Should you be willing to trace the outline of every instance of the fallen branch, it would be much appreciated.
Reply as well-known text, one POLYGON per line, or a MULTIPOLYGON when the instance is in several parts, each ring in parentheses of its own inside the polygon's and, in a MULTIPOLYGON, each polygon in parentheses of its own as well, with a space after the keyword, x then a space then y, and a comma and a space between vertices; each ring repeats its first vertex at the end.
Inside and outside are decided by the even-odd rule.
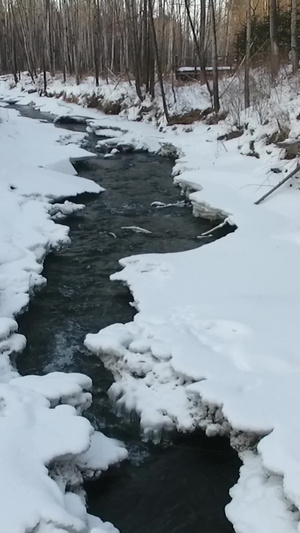
POLYGON ((299 171, 300 171, 300 164, 298 164, 294 170, 288 174, 288 175, 269 191, 260 198, 255 202, 254 201, 254 205, 258 205, 261 203, 278 189, 290 179, 299 171))
POLYGON ((219 224, 211 229, 207 231, 202 233, 201 235, 196 238, 199 238, 204 237, 209 235, 215 231, 223 227, 227 222, 227 220, 225 220, 219 224))

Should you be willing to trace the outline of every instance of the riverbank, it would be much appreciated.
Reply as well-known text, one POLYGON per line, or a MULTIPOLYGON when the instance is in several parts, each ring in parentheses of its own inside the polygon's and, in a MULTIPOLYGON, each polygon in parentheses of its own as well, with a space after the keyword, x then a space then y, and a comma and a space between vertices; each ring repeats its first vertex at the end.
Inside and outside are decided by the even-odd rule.
MULTIPOLYGON (((191 206, 181 198, 179 188, 173 186, 171 175, 172 163, 170 159, 146 153, 126 153, 110 158, 103 156, 74 164, 80 176, 89 177, 105 188, 104 194, 80 197, 75 200, 85 204, 85 209, 62 222, 70 227, 71 245, 53 253, 45 259, 44 269, 47 285, 33 298, 26 313, 18 319, 19 329, 27 338, 27 347, 17 361, 20 374, 43 374, 51 371, 80 372, 91 377, 93 381, 93 404, 86 414, 94 427, 109 436, 125 443, 129 455, 127 461, 85 484, 86 498, 89 512, 111 522, 123 533, 174 533, 179 531, 197 533, 203 527, 206 533, 233 533, 232 527, 224 515, 224 507, 230 501, 229 488, 237 481, 240 462, 225 437, 210 439, 200 432, 184 435, 173 432, 171 442, 157 444, 142 442, 138 418, 124 413, 119 417, 106 393, 114 380, 110 372, 105 369, 98 356, 87 351, 83 343, 87 331, 96 331, 114 322, 130 322, 136 312, 129 304, 131 297, 127 288, 110 282, 109 275, 118 269, 118 260, 126 254, 181 251, 198 247, 200 243, 196 236, 214 226, 209 221, 193 217, 191 206), (157 512, 152 512, 155 499, 157 512)), ((39 112, 26 108, 20 108, 21 113, 39 118, 39 112)), ((98 137, 90 135, 88 139, 91 151, 98 137)), ((201 241, 204 246, 210 239, 201 241)))
POLYGON ((35 123, 29 119, 19 117, 17 111, 1 108, 2 124, 0 197, 1 201, 0 247, 1 251, 0 278, 0 328, 1 374, 0 378, 1 416, 0 476, 1 480, 0 532, 41 531, 60 531, 93 532, 116 531, 114 527, 87 513, 81 484, 84 478, 93 472, 98 475, 109 466, 127 457, 127 452, 121 443, 107 438, 101 433, 94 431, 88 420, 81 415, 91 404, 91 379, 83 374, 55 372, 44 376, 30 376, 20 377, 14 365, 15 355, 23 349, 26 343, 25 337, 17 333, 17 324, 15 317, 27 307, 30 296, 47 282, 42 275, 44 257, 48 252, 69 242, 68 227, 53 222, 51 215, 66 215, 84 207, 70 202, 62 202, 63 197, 72 197, 85 192, 99 194, 102 189, 94 182, 77 177, 68 158, 82 156, 87 153, 74 144, 58 142, 62 134, 51 125, 35 123))
MULTIPOLYGON (((211 217, 223 213, 230 222, 237 225, 237 231, 221 240, 197 250, 176 254, 136 256, 120 261, 125 269, 112 277, 128 285, 133 294, 138 313, 132 323, 112 326, 87 337, 86 345, 101 356, 107 366, 113 370, 117 381, 112 387, 111 394, 119 407, 139 412, 145 437, 159 438, 163 430, 175 428, 189 432, 197 427, 204 427, 208 434, 223 433, 229 435, 234 446, 241 451, 244 463, 238 485, 232 491, 233 501, 227 508, 227 514, 237 531, 243 533, 267 531, 286 533, 297 531, 300 506, 298 432, 298 394, 300 375, 298 347, 298 320, 300 283, 298 274, 299 252, 299 219, 297 178, 288 184, 261 206, 254 206, 253 202, 295 165, 294 161, 282 159, 282 149, 266 143, 266 135, 272 134, 272 121, 261 127, 254 116, 249 116, 248 128, 241 137, 228 141, 218 140, 232 128, 227 121, 213 126, 199 123, 187 131, 183 125, 158 131, 148 124, 132 122, 123 117, 109 117, 64 102, 20 93, 17 88, 9 91, 2 85, 2 93, 60 114, 89 115, 93 121, 88 124, 94 131, 109 130, 110 139, 99 142, 99 150, 146 149, 157 153, 175 146, 178 156, 174 171, 175 179, 184 187, 198 191, 190 195, 195 211, 211 217), (146 359, 148 370, 143 376, 143 364, 146 359)), ((297 135, 297 97, 292 101, 285 97, 291 110, 290 136, 297 135)))

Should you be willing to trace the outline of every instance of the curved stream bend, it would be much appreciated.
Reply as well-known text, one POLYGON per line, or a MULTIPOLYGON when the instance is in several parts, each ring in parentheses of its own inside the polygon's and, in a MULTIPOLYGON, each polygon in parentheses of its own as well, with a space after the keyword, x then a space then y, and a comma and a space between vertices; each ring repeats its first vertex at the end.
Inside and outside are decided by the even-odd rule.
MULTIPOLYGON (((175 434, 173 445, 141 443, 138 422, 117 417, 107 397, 107 391, 112 382, 112 377, 98 358, 85 350, 83 343, 86 333, 96 331, 112 323, 132 321, 134 313, 127 289, 109 281, 109 275, 119 268, 118 259, 136 253, 181 251, 200 246, 196 236, 210 228, 209 222, 191 216, 191 209, 181 198, 178 190, 172 184, 171 175, 172 161, 147 154, 126 154, 107 159, 102 157, 77 164, 79 174, 93 179, 105 187, 106 192, 98 196, 85 195, 77 198, 75 202, 86 203, 86 210, 67 218, 66 224, 71 228, 71 246, 48 256, 45 262, 44 274, 48 281, 47 286, 32 301, 27 312, 19 320, 21 332, 27 336, 27 349, 18 357, 18 368, 22 374, 42 374, 53 370, 83 372, 92 377, 94 384, 93 393, 94 401, 88 415, 95 427, 104 430, 106 434, 124 440, 130 452, 130 461, 110 470, 97 481, 86 485, 88 503, 90 512, 112 522, 124 533, 230 533, 232 528, 225 518, 223 508, 229 500, 228 490, 237 481, 239 460, 225 439, 208 437, 199 432, 187 436, 175 434), (161 209, 150 204, 157 201, 175 205, 161 209), (128 226, 142 227, 152 233, 137 233, 128 226)), ((39 111, 21 109, 28 117, 41 118, 39 111)))

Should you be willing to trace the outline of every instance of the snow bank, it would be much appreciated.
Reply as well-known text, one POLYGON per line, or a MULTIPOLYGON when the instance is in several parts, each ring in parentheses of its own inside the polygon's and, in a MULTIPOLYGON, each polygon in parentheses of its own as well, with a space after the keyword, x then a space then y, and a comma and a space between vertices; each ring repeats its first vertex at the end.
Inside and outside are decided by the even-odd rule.
MULTIPOLYGON (((178 254, 152 254, 127 258, 120 261, 124 269, 110 277, 125 284, 131 289, 138 312, 133 323, 112 325, 96 334, 87 335, 85 343, 90 350, 100 355, 105 365, 113 371, 116 381, 109 392, 120 410, 134 410, 139 414, 144 437, 159 440, 164 430, 190 431, 197 427, 203 427, 208 435, 227 434, 237 450, 252 448, 256 455, 241 455, 244 463, 238 485, 231 492, 233 500, 226 513, 238 533, 260 533, 264 531, 293 532, 299 530, 300 486, 300 455, 298 446, 300 369, 298 320, 300 295, 299 272, 299 194, 297 177, 281 189, 263 205, 255 207, 254 202, 288 173, 295 163, 281 159, 283 151, 261 140, 263 128, 250 116, 255 129, 246 131, 243 136, 226 143, 216 140, 229 127, 224 123, 208 129, 204 124, 194 125, 194 131, 185 134, 166 132, 165 139, 171 141, 183 155, 178 159, 174 168, 175 179, 182 187, 195 190, 190 196, 194 206, 194 214, 214 218, 221 215, 238 227, 237 231, 221 240, 195 250, 178 254), (252 157, 249 148, 252 140, 259 157, 252 157)), ((291 115, 293 134, 300 134, 299 127, 291 115)), ((265 135, 274 127, 271 122, 265 129, 265 135)))
POLYGON ((68 201, 52 203, 66 196, 75 196, 84 192, 99 193, 102 189, 94 182, 77 177, 69 161, 69 157, 80 157, 86 153, 74 144, 60 143, 61 132, 50 125, 19 117, 17 112, 10 109, 2 109, 0 156, 1 160, 0 189, 1 206, 0 215, 0 427, 1 434, 0 445, 0 531, 4 533, 23 533, 34 530, 38 533, 62 532, 83 533, 118 532, 112 525, 87 514, 84 495, 80 485, 84 478, 98 475, 110 465, 126 458, 127 452, 122 444, 94 431, 90 422, 80 415, 91 403, 91 380, 86 375, 54 373, 43 376, 20 377, 13 365, 13 355, 24 348, 27 339, 17 333, 17 324, 14 317, 27 306, 32 291, 47 281, 42 277, 43 259, 49 250, 69 242, 68 228, 54 223, 51 217, 64 216, 83 207, 68 201))
POLYGON ((252 531, 263 533, 267 531, 271 531, 275 533, 297 532, 300 517, 299 512, 290 505, 286 500, 282 488, 281 479, 274 475, 270 475, 263 467, 260 457, 250 452, 245 452, 241 455, 244 464, 241 468, 239 482, 229 491, 233 501, 226 508, 226 514, 229 520, 235 525, 235 529, 237 533, 245 533, 252 531))
MULTIPOLYGON (((57 120, 72 115, 72 122, 82 122, 82 117, 87 118, 92 116, 93 110, 102 111, 112 117, 118 115, 130 121, 142 120, 156 124, 164 124, 164 114, 159 87, 155 87, 157 96, 153 101, 147 94, 142 103, 137 97, 134 85, 126 81, 118 79, 99 80, 99 86, 96 87, 94 78, 90 76, 84 79, 77 85, 74 77, 68 77, 67 82, 63 83, 63 77, 59 74, 54 77, 47 75, 47 96, 56 98, 60 103, 65 102, 71 103, 71 107, 61 105, 57 120), (85 111, 70 112, 75 103, 85 111)), ((174 117, 197 110, 199 115, 202 111, 211 108, 211 103, 206 87, 196 84, 174 87, 170 83, 165 83, 165 94, 170 117, 174 117)), ((20 103, 20 99, 27 104, 42 102, 39 94, 43 92, 43 77, 38 76, 34 85, 28 73, 22 73, 20 82, 16 86, 12 76, 1 76, 0 82, 4 89, 2 93, 6 103, 20 103)), ((48 98, 48 102, 41 104, 49 110, 54 103, 48 98)), ((102 132, 109 137, 110 124, 107 132, 102 132)))
MULTIPOLYGON (((0 452, 2 460, 0 468, 1 472, 1 530, 12 532, 32 530, 42 522, 52 524, 52 531, 61 529, 79 531, 84 531, 84 524, 78 519, 67 512, 64 502, 64 493, 48 475, 47 467, 56 459, 64 457, 71 457, 85 451, 89 446, 92 429, 88 421, 82 417, 76 415, 76 409, 68 405, 59 405, 54 408, 50 408, 50 402, 41 394, 19 386, 15 386, 13 380, 8 384, 2 384, 0 388, 1 402, 1 436, 0 452)), ((26 378, 17 378, 21 380, 26 378)))
MULTIPOLYGON (((297 445, 300 377, 298 316, 300 302, 298 216, 293 217, 292 204, 286 218, 263 207, 256 207, 232 188, 201 178, 202 190, 191 195, 200 212, 203 203, 215 205, 238 225, 238 230, 221 240, 195 250, 178 254, 135 256, 121 260, 123 270, 111 276, 112 280, 121 281, 131 289, 138 312, 133 323, 111 326, 95 334, 87 335, 85 343, 90 350, 100 355, 105 365, 114 372, 116 381, 109 392, 119 408, 138 412, 145 438, 160 439, 163 431, 174 428, 187 432, 201 426, 210 435, 218 433, 230 435, 236 449, 246 449, 249 444, 247 434, 254 434, 259 442, 257 449, 259 455, 258 474, 264 480, 268 506, 262 507, 262 499, 253 498, 246 514, 249 491, 242 478, 233 495, 234 505, 228 514, 237 532, 296 531, 299 515, 290 511, 292 504, 299 510, 300 453, 297 445), (272 528, 282 513, 283 525, 272 528), (275 474, 276 483, 267 482, 270 473, 275 474), (278 499, 282 507, 275 507, 278 499)), ((300 194, 286 189, 281 193, 285 203, 290 194, 300 194)), ((194 182, 198 173, 193 172, 194 182)), ((184 180, 184 171, 179 178, 184 180)))

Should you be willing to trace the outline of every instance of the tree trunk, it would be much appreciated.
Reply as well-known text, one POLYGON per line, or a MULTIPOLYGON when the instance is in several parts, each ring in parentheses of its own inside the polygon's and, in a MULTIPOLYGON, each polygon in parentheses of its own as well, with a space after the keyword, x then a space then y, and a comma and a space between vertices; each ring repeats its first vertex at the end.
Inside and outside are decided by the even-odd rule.
POLYGON ((250 105, 250 63, 251 41, 251 0, 247 0, 246 24, 246 43, 245 58, 245 62, 244 95, 244 101, 246 110, 250 105))
MULTIPOLYGON (((203 81, 205 82, 210 95, 212 97, 212 93, 207 77, 205 61, 205 55, 204 46, 202 42, 203 49, 200 49, 194 25, 191 17, 189 5, 189 0, 185 0, 185 4, 188 20, 191 27, 192 32, 195 46, 197 53, 200 65, 202 77, 203 81)), ((204 28, 202 28, 203 32, 205 32, 205 20, 204 22, 204 28)), ((205 7, 201 6, 204 10, 204 18, 205 16, 205 7)), ((203 33, 203 39, 205 39, 205 33, 203 33)), ((205 0, 204 3, 205 5, 205 0)))
POLYGON ((130 29, 132 34, 133 54, 134 73, 136 90, 138 98, 143 101, 143 97, 141 87, 140 62, 140 52, 138 44, 138 37, 137 33, 138 29, 136 17, 137 17, 135 8, 133 0, 126 0, 126 4, 129 16, 129 19, 131 23, 131 27, 130 29))
POLYGON ((297 0, 291 0, 291 54, 292 70, 294 74, 298 71, 299 61, 298 63, 297 42, 297 0))
POLYGON ((95 0, 94 6, 96 19, 94 22, 94 30, 93 34, 94 38, 94 61, 95 77, 96 87, 100 86, 99 85, 99 49, 100 27, 100 15, 99 0, 95 0))
POLYGON ((220 108, 219 93, 218 72, 218 62, 217 43, 216 28, 215 11, 214 0, 209 0, 210 16, 211 20, 212 38, 212 56, 213 78, 213 103, 214 109, 217 114, 220 108))
POLYGON ((270 20, 270 34, 271 56, 271 73, 273 80, 277 76, 279 68, 279 54, 277 38, 277 0, 269 0, 269 8, 270 14, 269 12, 270 20))
POLYGON ((200 24, 200 65, 203 77, 206 84, 209 90, 209 91, 211 95, 211 90, 208 83, 206 71, 206 59, 205 46, 206 24, 206 0, 201 0, 200 24))
POLYGON ((233 4, 234 4, 233 0, 228 0, 227 5, 226 26, 225 48, 225 61, 227 66, 229 63, 229 52, 231 41, 232 36, 231 34, 232 18, 233 4))
POLYGON ((166 118, 167 124, 169 121, 169 115, 166 100, 164 89, 162 74, 161 66, 160 61, 157 40, 156 36, 155 23, 154 25, 153 11, 152 0, 148 0, 149 11, 150 21, 152 29, 153 41, 154 48, 156 59, 157 68, 161 93, 163 104, 164 113, 166 118))

